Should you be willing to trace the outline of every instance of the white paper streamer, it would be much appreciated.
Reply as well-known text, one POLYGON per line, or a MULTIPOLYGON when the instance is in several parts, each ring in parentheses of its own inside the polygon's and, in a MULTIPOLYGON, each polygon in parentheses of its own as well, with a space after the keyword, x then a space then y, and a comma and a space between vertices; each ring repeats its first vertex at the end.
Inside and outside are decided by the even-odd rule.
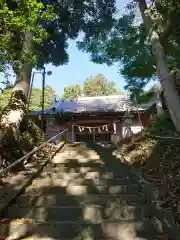
POLYGON ((116 123, 113 123, 114 134, 118 133, 117 132, 116 125, 116 123))

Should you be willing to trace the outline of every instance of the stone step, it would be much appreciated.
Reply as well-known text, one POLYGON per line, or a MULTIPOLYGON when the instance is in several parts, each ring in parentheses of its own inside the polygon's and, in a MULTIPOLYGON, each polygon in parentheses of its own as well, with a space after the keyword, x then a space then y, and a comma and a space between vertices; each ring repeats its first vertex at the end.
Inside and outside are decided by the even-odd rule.
POLYGON ((100 163, 95 163, 91 162, 87 163, 78 163, 78 162, 73 164, 65 163, 61 163, 53 165, 48 165, 44 167, 43 171, 46 172, 50 172, 59 173, 66 172, 66 173, 70 172, 74 172, 74 173, 78 172, 82 172, 82 171, 86 172, 90 170, 94 171, 103 172, 108 171, 104 164, 100 163))
POLYGON ((117 185, 125 187, 129 186, 133 186, 137 188, 138 188, 142 187, 138 184, 138 182, 126 179, 120 178, 115 178, 106 180, 102 179, 95 178, 93 179, 89 179, 78 177, 73 179, 73 178, 54 178, 49 177, 45 178, 41 178, 37 177, 39 178, 34 179, 31 184, 37 187, 42 185, 42 181, 43 183, 43 184, 52 182, 55 186, 57 185, 62 186, 66 186, 69 184, 77 185, 81 185, 85 186, 95 184, 93 185, 100 186, 117 186, 117 185))
POLYGON ((16 204, 20 206, 31 205, 33 204, 37 206, 42 206, 46 207, 55 206, 78 206, 90 204, 95 204, 103 206, 105 204, 111 203, 115 203, 121 205, 128 205, 135 206, 142 205, 142 206, 146 204, 146 200, 140 196, 138 195, 108 195, 83 195, 75 196, 71 195, 53 194, 44 194, 40 195, 36 194, 32 195, 25 194, 27 195, 21 195, 14 200, 14 204, 16 204))
POLYGON ((15 218, 30 218, 42 221, 50 221, 54 220, 59 221, 65 221, 88 220, 94 222, 92 223, 97 223, 103 220, 118 220, 116 219, 123 220, 140 220, 146 217, 150 217, 150 206, 146 206, 142 207, 138 206, 120 206, 115 203, 109 203, 102 206, 96 205, 90 205, 78 206, 59 207, 55 206, 46 208, 47 207, 38 207, 32 206, 20 207, 16 205, 9 206, 6 211, 3 212, 1 216, 2 217, 14 219, 15 218))
MULTIPOLYGON (((93 223, 89 221, 66 221, 58 222, 54 221, 44 222, 38 222, 31 219, 15 219, 9 223, 5 222, 0 224, 0 236, 7 236, 12 237, 10 239, 17 239, 23 236, 25 240, 26 235, 31 234, 35 236, 41 237, 42 239, 46 237, 50 237, 54 239, 76 239, 80 240, 93 239, 111 239, 116 240, 127 239, 129 240, 146 239, 150 240, 154 238, 158 239, 157 237, 163 234, 162 232, 161 225, 157 222, 150 221, 149 219, 144 219, 140 221, 104 221, 100 223, 93 223)), ((32 239, 37 239, 36 237, 32 239)))
POLYGON ((130 176, 135 179, 136 178, 137 180, 137 177, 130 172, 130 169, 125 168, 117 166, 115 167, 102 164, 95 164, 90 162, 89 164, 80 164, 78 163, 75 165, 74 166, 69 164, 56 164, 56 166, 48 165, 46 167, 45 166, 43 170, 44 174, 46 172, 49 174, 54 173, 58 173, 60 174, 65 173, 69 173, 73 174, 74 173, 78 173, 85 174, 89 172, 97 172, 101 175, 104 176, 108 176, 108 174, 114 177, 111 178, 120 178, 130 176))
POLYGON ((60 152, 55 155, 53 159, 51 159, 51 162, 54 163, 63 163, 68 162, 73 163, 77 161, 84 163, 86 162, 95 161, 102 161, 96 151, 95 151, 91 149, 80 149, 82 150, 75 148, 77 149, 65 149, 64 147, 63 151, 60 152))
POLYGON ((72 181, 63 180, 55 179, 54 180, 50 179, 43 179, 41 180, 34 180, 31 185, 26 188, 26 192, 32 193, 36 192, 37 193, 52 193, 57 194, 55 193, 62 194, 78 195, 87 194, 110 194, 114 195, 119 194, 117 195, 124 194, 138 194, 140 193, 140 189, 139 185, 135 185, 131 184, 127 185, 111 185, 107 183, 99 183, 99 181, 94 180, 89 183, 78 185, 72 180, 72 181))
POLYGON ((100 173, 98 172, 89 171, 82 173, 75 172, 71 173, 57 172, 56 173, 52 172, 44 172, 44 171, 34 180, 40 180, 45 178, 54 179, 67 180, 71 181, 78 183, 86 182, 87 184, 91 181, 94 180, 98 180, 103 183, 108 182, 108 184, 114 185, 123 185, 134 184, 138 184, 138 181, 136 177, 135 176, 129 177, 125 176, 127 177, 116 176, 111 172, 100 173))

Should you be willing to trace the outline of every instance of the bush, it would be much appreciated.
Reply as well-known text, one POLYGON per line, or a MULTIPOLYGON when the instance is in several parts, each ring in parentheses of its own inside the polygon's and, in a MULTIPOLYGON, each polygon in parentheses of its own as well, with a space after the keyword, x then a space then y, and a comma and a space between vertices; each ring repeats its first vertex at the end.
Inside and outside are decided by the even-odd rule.
MULTIPOLYGON (((36 124, 30 120, 26 119, 25 118, 21 125, 18 138, 14 139, 13 135, 9 134, 5 136, 1 146, 0 147, 0 169, 2 169, 6 167, 14 162, 18 159, 20 158, 30 151, 36 146, 38 146, 45 142, 45 137, 44 135, 36 124)), ((22 168, 22 163, 21 166, 22 168)))
POLYGON ((168 136, 176 137, 180 138, 180 134, 176 132, 173 124, 168 113, 161 117, 156 116, 151 120, 148 128, 146 134, 135 141, 132 141, 126 144, 121 145, 118 150, 119 154, 121 158, 126 160, 132 165, 139 170, 140 170, 144 178, 149 181, 154 183, 159 190, 159 199, 162 203, 162 207, 171 209, 173 213, 174 218, 177 225, 180 226, 180 222, 178 214, 179 210, 180 194, 180 188, 179 184, 180 176, 180 140, 171 138, 165 138, 168 136))

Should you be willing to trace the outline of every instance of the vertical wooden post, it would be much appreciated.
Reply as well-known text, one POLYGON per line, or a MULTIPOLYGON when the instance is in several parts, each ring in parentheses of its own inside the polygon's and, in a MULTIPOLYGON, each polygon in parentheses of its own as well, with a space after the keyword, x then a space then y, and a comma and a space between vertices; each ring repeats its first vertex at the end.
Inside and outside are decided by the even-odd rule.
POLYGON ((95 134, 97 134, 93 132, 93 143, 95 143, 96 139, 95 138, 95 134))
POLYGON ((113 122, 113 127, 114 133, 112 134, 116 135, 117 133, 117 127, 116 122, 113 122))
POLYGON ((72 142, 74 142, 74 124, 72 124, 72 142))

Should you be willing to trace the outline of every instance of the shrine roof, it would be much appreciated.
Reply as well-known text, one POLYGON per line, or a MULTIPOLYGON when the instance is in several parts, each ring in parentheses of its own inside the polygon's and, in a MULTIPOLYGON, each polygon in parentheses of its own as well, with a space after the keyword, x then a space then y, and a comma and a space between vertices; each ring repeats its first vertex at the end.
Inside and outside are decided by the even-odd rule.
MULTIPOLYGON (((127 110, 127 109, 131 109, 133 111, 137 111, 137 107, 139 111, 142 111, 148 109, 151 105, 152 107, 152 103, 136 106, 133 106, 129 96, 124 94, 125 95, 121 95, 90 97, 81 97, 69 99, 61 99, 58 101, 54 101, 54 102, 50 108, 44 110, 44 114, 50 115, 56 113, 69 113, 74 114, 81 113, 85 113, 110 112, 123 112, 127 110)), ((37 115, 41 113, 41 110, 35 110, 30 112, 30 114, 34 115, 38 114, 37 115)))

